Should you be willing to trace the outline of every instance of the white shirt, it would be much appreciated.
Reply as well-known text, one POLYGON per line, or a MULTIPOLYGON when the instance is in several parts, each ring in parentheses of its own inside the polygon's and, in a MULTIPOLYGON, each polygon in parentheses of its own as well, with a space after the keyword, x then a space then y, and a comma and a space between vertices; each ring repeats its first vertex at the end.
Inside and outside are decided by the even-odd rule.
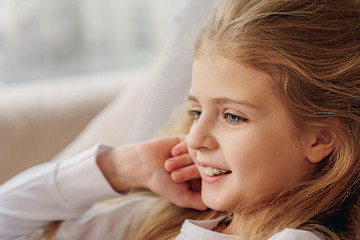
MULTIPOLYGON (((124 234, 128 231, 136 231, 135 227, 130 224, 150 208, 156 199, 152 197, 141 196, 129 199, 113 204, 96 203, 121 196, 112 189, 96 164, 96 156, 112 149, 103 145, 98 145, 70 159, 46 163, 32 168, 15 177, 6 183, 0 186, 0 240, 12 239, 16 240, 31 239, 37 239, 45 228, 53 221, 61 220, 63 222, 57 232, 55 239, 59 240, 72 239, 102 240, 124 239, 124 234)), ((228 240, 236 239, 236 236, 227 235, 211 231, 221 219, 206 221, 200 221, 186 220, 183 224, 177 240, 228 240)), ((322 240, 315 234, 306 230, 287 229, 273 236, 268 240, 322 240)))

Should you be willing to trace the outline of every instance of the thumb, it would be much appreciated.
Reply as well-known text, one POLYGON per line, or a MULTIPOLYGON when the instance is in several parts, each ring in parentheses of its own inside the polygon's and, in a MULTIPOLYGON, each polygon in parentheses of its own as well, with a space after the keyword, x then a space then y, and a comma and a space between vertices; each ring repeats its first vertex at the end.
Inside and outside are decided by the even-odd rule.
POLYGON ((179 143, 175 146, 172 148, 171 152, 172 156, 176 156, 184 154, 188 152, 187 145, 187 143, 185 139, 182 139, 180 143, 179 143))

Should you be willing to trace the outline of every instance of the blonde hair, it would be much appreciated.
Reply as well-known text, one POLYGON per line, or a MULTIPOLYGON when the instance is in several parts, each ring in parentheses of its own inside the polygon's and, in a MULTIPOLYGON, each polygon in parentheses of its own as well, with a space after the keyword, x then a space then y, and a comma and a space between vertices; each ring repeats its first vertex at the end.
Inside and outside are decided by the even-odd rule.
POLYGON ((337 137, 336 149, 318 165, 313 177, 290 191, 274 199, 272 213, 266 214, 256 231, 256 239, 263 239, 287 227, 312 230, 329 239, 358 239, 358 202, 360 174, 360 13, 358 0, 304 0, 300 1, 286 0, 226 0, 219 2, 212 17, 204 28, 195 46, 195 57, 200 57, 204 51, 215 51, 228 58, 270 75, 277 93, 287 106, 299 131, 308 131, 314 129, 324 129, 337 137))
MULTIPOLYGON (((194 51, 195 58, 200 58, 205 51, 213 51, 256 70, 264 72, 271 76, 274 88, 289 109, 299 132, 321 129, 336 136, 338 142, 333 152, 319 163, 313 176, 293 188, 274 197, 273 201, 267 205, 267 210, 259 212, 260 217, 256 218, 251 228, 241 232, 241 239, 265 239, 286 228, 294 228, 308 230, 318 233, 325 239, 360 239, 358 225, 359 221, 360 147, 360 13, 358 1, 352 0, 304 0, 300 1, 286 0, 220 0, 216 6, 214 11, 195 44, 194 51)), ((161 226, 165 223, 160 216, 151 222, 157 222, 158 230, 153 236, 162 231, 161 226)), ((180 215, 174 214, 172 219, 178 219, 180 215)))
MULTIPOLYGON (((303 0, 299 1, 289 0, 220 0, 196 42, 194 50, 195 58, 200 57, 206 51, 214 51, 226 57, 259 71, 265 72, 271 76, 274 88, 288 108, 299 131, 309 131, 315 129, 324 129, 337 137, 337 143, 333 152, 319 163, 313 176, 291 189, 275 197, 251 228, 242 234, 243 239, 265 239, 286 228, 293 228, 309 230, 317 233, 325 239, 360 239, 358 226, 359 222, 360 146, 360 14, 358 0, 303 0)), ((179 208, 164 200, 160 200, 158 210, 149 212, 143 220, 139 222, 140 232, 132 239, 174 239, 179 232, 180 227, 185 218, 208 219, 224 214, 214 211, 203 212, 179 208)), ((184 123, 188 132, 189 122, 184 123)))

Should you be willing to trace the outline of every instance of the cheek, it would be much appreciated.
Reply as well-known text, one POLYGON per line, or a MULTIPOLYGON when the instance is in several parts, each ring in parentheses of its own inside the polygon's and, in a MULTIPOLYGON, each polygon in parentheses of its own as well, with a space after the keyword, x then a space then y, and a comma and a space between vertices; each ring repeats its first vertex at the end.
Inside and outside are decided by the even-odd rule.
POLYGON ((298 181, 299 179, 307 169, 306 160, 300 148, 289 138, 280 136, 275 134, 271 136, 259 133, 245 138, 237 138, 237 145, 230 146, 230 144, 224 145, 224 155, 229 165, 235 176, 236 184, 239 184, 240 188, 249 189, 253 189, 248 193, 255 197, 264 194, 266 195, 276 189, 280 189, 286 186, 298 181))
POLYGON ((229 167, 233 172, 246 179, 248 175, 252 175, 257 172, 256 169, 261 168, 263 158, 260 153, 258 148, 250 143, 247 142, 231 148, 228 144, 223 150, 224 156, 229 167))
POLYGON ((196 150, 190 149, 188 146, 188 152, 190 156, 195 163, 197 155, 197 154, 196 150))
POLYGON ((223 151, 224 156, 230 167, 237 169, 241 173, 245 175, 256 174, 254 175, 262 174, 269 175, 277 169, 280 171, 282 165, 292 158, 291 152, 296 155, 297 154, 293 147, 290 147, 290 145, 284 146, 287 141, 277 138, 276 134, 272 135, 257 131, 251 132, 247 134, 245 132, 240 136, 233 137, 231 142, 224 140, 223 151))
POLYGON ((229 164, 233 164, 237 165, 252 159, 262 151, 264 145, 261 141, 262 138, 255 134, 251 134, 251 131, 244 131, 240 134, 233 135, 230 137, 227 136, 223 138, 222 143, 222 151, 229 164))

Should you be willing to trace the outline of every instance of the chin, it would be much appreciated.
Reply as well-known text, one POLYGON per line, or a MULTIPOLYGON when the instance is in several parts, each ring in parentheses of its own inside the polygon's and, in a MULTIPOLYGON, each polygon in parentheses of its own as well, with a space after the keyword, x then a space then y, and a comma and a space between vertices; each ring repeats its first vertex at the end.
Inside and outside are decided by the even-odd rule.
POLYGON ((235 207, 231 207, 230 203, 224 199, 218 197, 218 195, 214 195, 209 193, 202 193, 202 199, 205 205, 211 209, 218 211, 229 212, 231 212, 237 208, 235 207))
POLYGON ((202 200, 207 207, 214 210, 218 211, 227 212, 235 212, 240 211, 243 207, 252 205, 252 202, 244 202, 242 198, 242 196, 238 196, 238 195, 221 192, 213 193, 215 192, 208 190, 210 189, 203 188, 201 193, 202 199, 202 200))

